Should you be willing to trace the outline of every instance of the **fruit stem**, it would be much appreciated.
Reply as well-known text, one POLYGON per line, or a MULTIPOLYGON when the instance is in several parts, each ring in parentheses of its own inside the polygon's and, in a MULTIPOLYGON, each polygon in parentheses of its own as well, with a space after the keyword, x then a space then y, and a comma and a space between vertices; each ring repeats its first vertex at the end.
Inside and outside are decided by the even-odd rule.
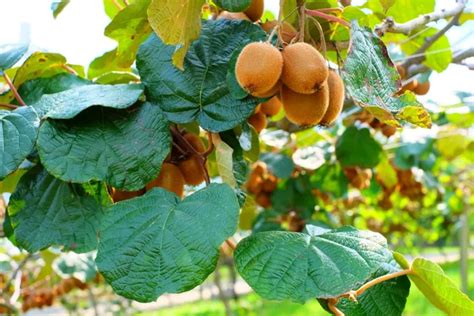
POLYGON ((63 64, 62 67, 64 69, 71 74, 75 75, 77 76, 78 74, 73 68, 66 64, 63 64))
POLYGON ((411 274, 413 272, 409 269, 405 270, 404 270, 382 276, 374 279, 366 283, 358 289, 355 293, 356 297, 361 295, 368 289, 373 286, 388 280, 396 278, 405 275, 411 274))
POLYGON ((26 105, 25 103, 19 94, 17 90, 9 77, 6 72, 3 72, 3 76, 7 84, 14 95, 19 104, 23 106, 26 105))
POLYGON ((229 247, 230 248, 234 251, 236 248, 236 244, 233 240, 229 239, 225 240, 225 242, 229 247))
POLYGON ((13 109, 13 110, 17 108, 19 108, 15 105, 2 103, 0 103, 0 107, 4 107, 6 108, 13 109))
POLYGON ((317 17, 319 17, 328 21, 339 23, 342 25, 348 27, 346 28, 350 28, 350 24, 346 21, 340 18, 324 13, 318 10, 314 10, 306 9, 306 14, 317 17))
POLYGON ((336 307, 336 305, 338 301, 338 299, 335 299, 333 298, 328 300, 328 307, 331 312, 336 316, 344 316, 345 314, 336 307))
POLYGON ((298 41, 300 42, 304 42, 305 34, 305 23, 306 15, 305 0, 297 0, 297 4, 299 15, 299 34, 298 41))

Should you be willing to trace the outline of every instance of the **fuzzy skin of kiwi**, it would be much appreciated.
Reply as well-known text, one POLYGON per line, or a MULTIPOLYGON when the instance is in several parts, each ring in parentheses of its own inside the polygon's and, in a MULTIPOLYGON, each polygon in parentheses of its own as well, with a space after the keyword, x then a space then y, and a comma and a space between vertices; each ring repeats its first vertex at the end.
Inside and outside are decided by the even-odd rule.
POLYGON ((279 50, 275 47, 268 43, 260 42, 254 42, 245 46, 239 55, 236 64, 235 72, 237 81, 242 88, 252 95, 257 94, 261 94, 270 91, 277 83, 281 75, 283 67, 283 57, 279 50))
POLYGON ((328 85, 324 83, 318 91, 312 94, 301 94, 296 92, 285 86, 282 87, 281 96, 282 103, 288 120, 295 124, 303 126, 318 124, 324 116, 329 106, 329 92, 328 85))
POLYGON ((250 20, 254 22, 259 20, 262 16, 264 11, 264 0, 252 0, 251 4, 248 9, 243 12, 250 18, 250 20))
MULTIPOLYGON (((289 23, 284 21, 278 31, 284 43, 289 44, 296 37, 298 33, 296 29, 290 24, 289 23)), ((262 24, 261 26, 264 31, 268 33, 271 33, 276 25, 278 24, 278 20, 271 20, 273 21, 268 21, 262 24)))
POLYGON ((247 15, 245 13, 241 12, 235 12, 223 11, 218 15, 217 20, 225 19, 232 20, 242 20, 251 21, 247 15))
POLYGON ((198 136, 194 134, 190 133, 186 133, 184 136, 184 138, 197 152, 202 154, 203 153, 206 151, 206 148, 201 138, 198 136))
POLYGON ((275 96, 260 105, 260 111, 264 114, 269 116, 273 116, 277 114, 280 110, 282 106, 281 102, 278 98, 278 97, 275 96))
POLYGON ((114 188, 112 188, 111 194, 113 202, 118 202, 130 199, 143 195, 145 192, 145 190, 131 191, 121 191, 114 188))
POLYGON ((343 107, 345 95, 344 87, 344 83, 340 77, 336 72, 331 70, 328 77, 327 82, 328 87, 329 91, 329 103, 328 108, 320 124, 325 125, 329 125, 333 123, 341 113, 343 107))
POLYGON ((279 80, 270 90, 262 93, 253 93, 252 95, 259 98, 268 98, 277 95, 279 95, 281 87, 281 81, 279 80))
POLYGON ((267 120, 265 114, 264 114, 261 112, 256 112, 256 113, 249 117, 248 121, 250 125, 252 125, 259 134, 267 125, 267 120))
POLYGON ((160 173, 157 178, 146 185, 146 189, 150 190, 155 187, 160 187, 165 189, 176 194, 177 196, 182 197, 184 193, 184 187, 185 181, 182 173, 178 167, 173 164, 164 162, 162 166, 160 173))
POLYGON ((197 157, 193 155, 186 160, 182 161, 178 164, 179 169, 183 175, 185 183, 189 185, 193 185, 195 186, 201 184, 205 179, 204 172, 197 157))
POLYGON ((289 45, 283 49, 282 53, 284 62, 281 79, 286 86, 296 92, 304 94, 310 94, 316 92, 326 80, 329 72, 326 61, 320 53, 312 45, 302 42, 289 45))
POLYGON ((413 90, 415 94, 420 95, 425 95, 429 92, 430 88, 430 82, 428 81, 427 81, 420 83, 419 81, 418 83, 414 90, 413 90))

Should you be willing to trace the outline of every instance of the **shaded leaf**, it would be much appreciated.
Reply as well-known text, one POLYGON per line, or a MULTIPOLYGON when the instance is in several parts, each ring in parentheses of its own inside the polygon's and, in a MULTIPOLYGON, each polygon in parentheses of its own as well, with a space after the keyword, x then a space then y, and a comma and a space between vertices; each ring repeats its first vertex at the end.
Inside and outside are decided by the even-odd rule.
POLYGON ((5 45, 0 45, 0 75, 2 75, 4 71, 12 67, 21 59, 28 49, 28 45, 24 44, 9 44, 5 45))
POLYGON ((83 112, 73 120, 49 120, 43 123, 40 129, 37 145, 41 161, 49 172, 65 181, 78 182, 87 182, 91 180, 105 181, 114 187, 131 191, 141 189, 158 175, 163 161, 170 151, 170 137, 168 123, 157 105, 146 103, 141 106, 130 111, 95 107, 83 112))
POLYGON ((219 255, 219 246, 236 231, 239 211, 237 200, 231 188, 225 184, 211 184, 211 185, 181 200, 174 194, 160 188, 155 188, 140 197, 115 204, 109 210, 101 228, 100 241, 96 262, 99 270, 117 294, 142 302, 152 302, 165 293, 180 293, 191 289, 202 283, 215 268, 219 255))
POLYGON ((290 177, 295 167, 293 162, 291 158, 283 154, 269 153, 265 153, 261 155, 260 160, 266 163, 270 172, 279 178, 285 179, 290 177))
POLYGON ((117 47, 115 50, 109 51, 98 57, 93 60, 90 64, 88 68, 87 77, 93 79, 110 72, 115 71, 122 71, 126 72, 131 71, 130 65, 126 65, 123 67, 119 65, 119 61, 117 57, 117 47))
POLYGON ((68 183, 59 180, 48 174, 40 165, 30 170, 22 177, 10 199, 8 210, 10 216, 15 238, 18 245, 30 252, 35 252, 52 245, 63 246, 65 250, 73 250, 77 252, 85 252, 95 249, 97 244, 96 236, 98 227, 103 213, 101 205, 91 196, 85 193, 81 186, 68 183))
POLYGON ((242 12, 249 8, 249 7, 252 2, 252 0, 215 0, 214 3, 221 8, 228 11, 235 12, 242 12))
POLYGON ((349 126, 344 132, 337 141, 336 146, 336 156, 343 167, 358 166, 364 168, 371 168, 376 166, 380 161, 383 150, 381 145, 372 137, 368 128, 362 128, 360 129, 355 126, 349 126))

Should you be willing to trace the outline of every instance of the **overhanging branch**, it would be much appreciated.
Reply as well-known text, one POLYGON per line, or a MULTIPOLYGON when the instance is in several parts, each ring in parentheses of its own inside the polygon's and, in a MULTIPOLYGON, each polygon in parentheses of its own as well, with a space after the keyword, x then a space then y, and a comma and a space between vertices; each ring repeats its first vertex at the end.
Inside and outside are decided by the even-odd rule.
MULTIPOLYGON (((459 64, 463 64, 462 62, 466 59, 472 57, 474 57, 474 46, 469 48, 457 51, 453 53, 453 57, 451 63, 459 64)), ((428 71, 430 68, 423 64, 418 64, 416 65, 412 65, 408 70, 409 74, 409 78, 410 77, 414 75, 428 71)))

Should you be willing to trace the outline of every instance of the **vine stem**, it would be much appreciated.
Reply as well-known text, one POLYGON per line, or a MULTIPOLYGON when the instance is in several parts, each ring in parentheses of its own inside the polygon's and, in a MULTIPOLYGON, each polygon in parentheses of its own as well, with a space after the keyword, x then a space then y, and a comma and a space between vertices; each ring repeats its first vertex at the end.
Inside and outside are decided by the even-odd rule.
POLYGON ((226 239, 225 242, 229 247, 230 248, 234 251, 236 248, 236 244, 233 240, 229 239, 226 239))
POLYGON ((306 14, 317 17, 319 17, 328 21, 339 23, 342 25, 348 27, 346 28, 350 28, 350 24, 346 21, 340 18, 322 12, 318 10, 313 10, 307 9, 305 10, 306 14))
POLYGON ((117 7, 117 9, 121 11, 122 10, 125 8, 120 4, 119 4, 117 0, 112 0, 113 4, 117 7))
POLYGON ((3 72, 3 76, 7 84, 14 95, 19 104, 23 106, 26 105, 26 104, 21 97, 18 92, 14 85, 9 77, 6 72, 3 72))
POLYGON ((0 107, 6 107, 4 108, 14 109, 12 110, 19 108, 15 105, 2 103, 0 103, 0 107))
POLYGON ((304 42, 305 34, 305 21, 306 17, 305 0, 297 0, 297 5, 299 13, 299 34, 298 41, 300 42, 304 42))

